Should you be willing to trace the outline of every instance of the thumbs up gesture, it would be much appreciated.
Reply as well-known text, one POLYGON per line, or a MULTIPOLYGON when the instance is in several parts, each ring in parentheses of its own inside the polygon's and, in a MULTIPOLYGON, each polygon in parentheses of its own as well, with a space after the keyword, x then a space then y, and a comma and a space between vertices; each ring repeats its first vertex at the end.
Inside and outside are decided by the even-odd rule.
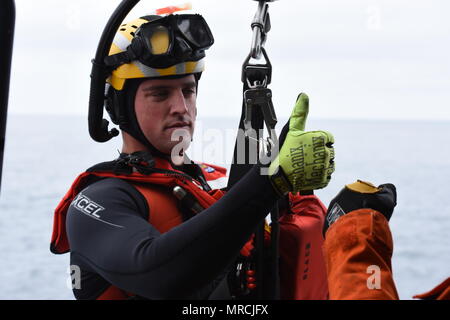
POLYGON ((320 189, 327 186, 335 169, 334 162, 334 150, 333 146, 334 140, 332 134, 325 131, 304 131, 307 117, 309 110, 309 99, 307 95, 303 93, 298 96, 297 101, 290 118, 283 130, 280 137, 280 141, 281 149, 275 159, 270 165, 268 172, 272 184, 277 192, 281 195, 291 192, 295 193, 301 191, 320 189))

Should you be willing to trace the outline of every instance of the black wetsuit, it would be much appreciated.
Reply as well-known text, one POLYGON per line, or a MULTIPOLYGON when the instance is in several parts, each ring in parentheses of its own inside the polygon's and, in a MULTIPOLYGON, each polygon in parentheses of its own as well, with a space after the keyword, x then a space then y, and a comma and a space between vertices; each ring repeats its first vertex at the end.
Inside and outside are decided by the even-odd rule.
POLYGON ((276 202, 277 197, 267 177, 260 175, 259 167, 255 166, 245 177, 229 190, 225 196, 209 208, 162 235, 148 221, 149 208, 146 199, 128 182, 115 178, 108 178, 95 182, 83 190, 80 194, 104 209, 99 217, 84 214, 73 205, 68 209, 66 226, 71 250, 71 264, 79 266, 81 270, 81 289, 73 289, 76 299, 95 299, 100 295, 112 284, 126 291, 148 299, 208 299, 216 287, 238 255, 241 248, 249 238, 257 226, 276 202))

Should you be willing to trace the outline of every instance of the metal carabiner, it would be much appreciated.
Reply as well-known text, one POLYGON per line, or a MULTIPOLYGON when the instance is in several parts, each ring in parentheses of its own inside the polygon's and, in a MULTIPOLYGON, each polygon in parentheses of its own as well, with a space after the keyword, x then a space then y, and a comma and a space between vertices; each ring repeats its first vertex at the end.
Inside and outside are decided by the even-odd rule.
POLYGON ((253 31, 253 35, 250 56, 255 59, 260 59, 262 54, 261 49, 263 48, 267 38, 267 34, 270 30, 270 18, 268 12, 268 2, 272 1, 260 0, 259 2, 257 11, 252 22, 251 27, 253 31))

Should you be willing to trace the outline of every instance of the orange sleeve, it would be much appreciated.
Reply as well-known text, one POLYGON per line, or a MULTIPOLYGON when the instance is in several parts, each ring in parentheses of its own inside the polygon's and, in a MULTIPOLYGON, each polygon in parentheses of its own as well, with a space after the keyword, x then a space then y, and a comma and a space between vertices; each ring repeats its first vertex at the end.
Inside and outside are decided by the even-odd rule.
POLYGON ((331 226, 327 232, 323 248, 326 263, 330 300, 395 300, 399 299, 392 275, 391 261, 393 249, 392 237, 387 220, 381 213, 371 209, 359 209, 342 216, 331 226))
POLYGON ((415 295, 413 298, 419 299, 430 300, 450 300, 450 277, 443 282, 439 285, 427 293, 415 295))

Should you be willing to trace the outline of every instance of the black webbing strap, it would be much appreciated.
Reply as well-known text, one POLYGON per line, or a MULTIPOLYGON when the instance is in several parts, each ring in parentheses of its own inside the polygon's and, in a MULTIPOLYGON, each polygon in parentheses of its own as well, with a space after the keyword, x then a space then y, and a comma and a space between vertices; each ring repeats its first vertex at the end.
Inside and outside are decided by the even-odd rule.
MULTIPOLYGON (((271 102, 271 95, 267 97, 269 99, 261 99, 261 103, 250 103, 246 102, 247 93, 252 89, 262 92, 271 91, 266 89, 271 77, 271 67, 270 62, 264 49, 262 49, 267 63, 263 65, 253 65, 249 63, 250 55, 243 65, 243 98, 242 111, 234 151, 233 159, 227 188, 229 189, 243 177, 255 164, 253 152, 259 153, 259 147, 262 130, 265 124, 271 126, 276 125, 276 119, 271 102), (252 142, 245 136, 246 128, 245 122, 247 113, 250 113, 251 128, 253 129, 253 137, 254 141, 252 142), (249 87, 259 82, 260 87, 249 87), (259 146, 255 148, 255 142, 259 146), (245 150, 241 147, 245 144, 245 150), (244 155, 240 154, 244 151, 244 155)), ((272 300, 279 299, 278 246, 278 236, 279 232, 278 223, 278 218, 279 214, 278 205, 275 205, 271 212, 271 239, 270 246, 267 248, 264 244, 265 222, 263 220, 256 230, 254 239, 255 249, 252 254, 251 259, 256 271, 256 288, 248 293, 246 296, 236 297, 239 299, 265 299, 272 300)))

